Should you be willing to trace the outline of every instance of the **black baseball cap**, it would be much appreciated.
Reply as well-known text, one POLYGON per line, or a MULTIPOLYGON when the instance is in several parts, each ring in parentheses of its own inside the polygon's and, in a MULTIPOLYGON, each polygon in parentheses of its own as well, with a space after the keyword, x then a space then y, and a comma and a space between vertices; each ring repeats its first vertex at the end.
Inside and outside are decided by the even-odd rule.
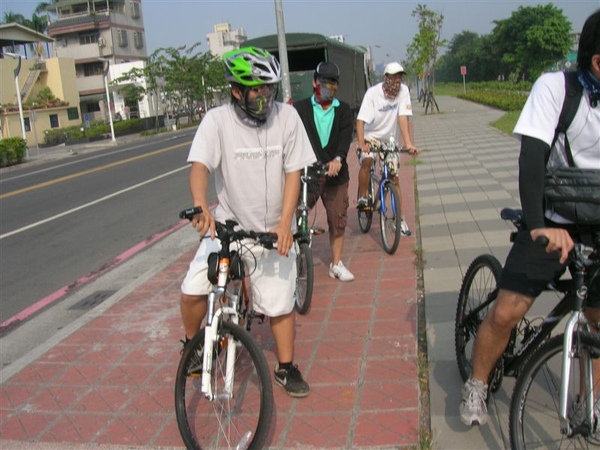
POLYGON ((335 63, 329 62, 320 62, 317 67, 315 71, 314 78, 319 78, 332 79, 339 82, 339 77, 340 73, 339 68, 335 63))

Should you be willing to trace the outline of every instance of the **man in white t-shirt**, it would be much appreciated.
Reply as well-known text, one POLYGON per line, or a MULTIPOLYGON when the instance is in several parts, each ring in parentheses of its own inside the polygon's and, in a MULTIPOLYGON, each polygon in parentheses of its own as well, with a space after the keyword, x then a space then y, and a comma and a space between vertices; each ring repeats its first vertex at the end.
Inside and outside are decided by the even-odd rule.
POLYGON ((299 194, 301 169, 317 161, 299 115, 292 106, 274 101, 281 75, 279 62, 269 53, 253 46, 224 53, 223 58, 227 71, 226 78, 231 84, 231 103, 208 111, 197 130, 188 157, 191 164, 190 187, 194 206, 200 206, 204 211, 194 217, 192 224, 203 238, 182 284, 180 306, 187 343, 198 331, 207 309, 207 295, 212 287, 207 277, 207 258, 210 253, 219 250, 219 241, 215 239, 215 221, 235 220, 243 230, 276 232, 278 237, 277 250, 267 250, 257 245, 245 252, 250 270, 253 304, 255 310, 268 316, 275 342, 278 361, 274 375, 275 382, 293 397, 307 397, 310 388, 293 362, 295 330, 294 295, 296 276, 296 260, 293 247, 294 218, 299 194), (213 212, 208 208, 207 191, 209 173, 214 173, 218 205, 213 212))
MULTIPOLYGON (((409 127, 408 116, 412 116, 412 108, 408 86, 402 83, 403 78, 406 73, 401 65, 395 61, 385 66, 383 81, 369 88, 365 94, 357 117, 356 126, 360 166, 359 175, 359 197, 357 207, 361 208, 367 205, 367 191, 370 174, 370 169, 374 160, 374 156, 367 141, 374 140, 388 143, 391 137, 398 143, 398 129, 399 129, 406 149, 412 154, 417 154, 418 150, 412 143, 409 127)), ((410 230, 403 217, 401 224, 403 235, 407 236, 411 234, 410 230)), ((402 197, 400 183, 396 176, 396 183, 400 198, 402 197)))
MULTIPOLYGON (((467 425, 483 425, 488 421, 487 400, 489 375, 506 347, 513 329, 526 314, 535 300, 550 282, 564 271, 568 255, 576 242, 587 236, 597 240, 600 230, 573 223, 544 207, 544 182, 546 167, 566 166, 565 140, 567 138, 575 166, 600 170, 600 108, 597 103, 600 98, 600 8, 586 20, 580 36, 577 60, 577 78, 583 90, 577 111, 567 131, 552 145, 566 94, 565 77, 562 72, 542 74, 535 83, 514 129, 514 135, 522 141, 519 162, 519 188, 525 228, 517 233, 503 269, 498 285, 499 291, 495 302, 478 329, 474 344, 471 377, 464 383, 459 410, 462 422, 467 425), (549 241, 545 248, 535 242, 542 235, 549 241)), ((597 282, 588 287, 585 315, 592 325, 600 322, 600 295, 597 282)), ((578 400, 569 406, 574 411, 572 420, 583 420, 584 416, 576 417, 582 410, 578 400)), ((585 438, 591 443, 600 446, 600 428, 585 438)), ((600 419, 600 406, 596 401, 594 408, 596 419, 600 419)), ((594 358, 595 377, 600 371, 598 359, 594 358)))

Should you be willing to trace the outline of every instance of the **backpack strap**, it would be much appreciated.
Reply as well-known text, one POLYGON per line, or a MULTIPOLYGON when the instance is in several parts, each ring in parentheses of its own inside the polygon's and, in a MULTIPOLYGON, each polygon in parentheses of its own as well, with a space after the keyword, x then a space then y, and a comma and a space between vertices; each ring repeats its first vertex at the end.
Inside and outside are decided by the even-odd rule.
POLYGON ((552 143, 551 148, 554 147, 560 133, 565 135, 565 144, 566 156, 569 163, 569 166, 574 167, 574 161, 568 140, 566 136, 566 132, 570 126, 576 114, 582 97, 583 87, 579 81, 577 71, 572 71, 568 72, 564 72, 565 84, 565 97, 552 143))

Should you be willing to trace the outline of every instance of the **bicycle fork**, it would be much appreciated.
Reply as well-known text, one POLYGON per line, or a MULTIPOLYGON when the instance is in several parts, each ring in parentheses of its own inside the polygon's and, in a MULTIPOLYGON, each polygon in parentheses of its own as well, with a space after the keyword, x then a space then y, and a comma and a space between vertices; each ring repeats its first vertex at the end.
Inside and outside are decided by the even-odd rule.
POLYGON ((222 288, 218 288, 209 294, 208 299, 207 324, 205 328, 205 335, 203 357, 203 365, 201 387, 201 391, 210 402, 218 398, 225 399, 230 399, 233 397, 234 369, 237 351, 237 345, 234 339, 230 338, 225 342, 227 349, 224 378, 225 380, 223 392, 219 393, 214 393, 211 384, 211 375, 213 371, 213 357, 215 353, 219 354, 220 350, 219 346, 224 345, 219 340, 219 328, 223 319, 223 314, 229 315, 233 319, 233 323, 238 324, 238 317, 235 307, 227 306, 219 308, 215 311, 214 305, 217 300, 227 295, 226 291, 222 288))
MULTIPOLYGON (((579 349, 573 349, 574 336, 579 325, 587 325, 587 320, 581 311, 577 311, 570 316, 566 324, 563 345, 564 350, 563 352, 561 386, 560 395, 559 416, 561 433, 566 436, 570 436, 576 431, 580 431, 572 429, 568 416, 569 386, 574 353, 581 350, 581 342, 578 343, 579 349)), ((583 363, 580 368, 581 372, 580 377, 583 377, 586 398, 579 401, 585 401, 586 409, 585 413, 586 421, 590 425, 587 432, 592 432, 593 426, 594 391, 593 386, 593 371, 591 355, 581 353, 579 358, 583 358, 583 363)))

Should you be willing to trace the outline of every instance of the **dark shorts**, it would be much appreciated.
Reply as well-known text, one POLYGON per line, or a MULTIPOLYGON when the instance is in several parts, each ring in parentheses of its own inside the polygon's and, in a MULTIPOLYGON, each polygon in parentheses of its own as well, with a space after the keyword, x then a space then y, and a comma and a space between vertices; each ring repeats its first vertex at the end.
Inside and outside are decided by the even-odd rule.
MULTIPOLYGON (((567 266, 559 262, 560 253, 556 252, 547 253, 544 247, 532 241, 528 230, 523 230, 517 234, 512 247, 507 257, 499 282, 499 288, 508 290, 532 297, 538 297, 551 281, 559 277, 565 272, 567 266)), ((600 307, 600 279, 589 287, 587 305, 596 307, 600 307)), ((581 242, 577 230, 568 230, 575 242, 581 242)))
POLYGON ((326 183, 326 177, 320 177, 319 180, 310 187, 308 197, 308 206, 311 210, 321 197, 326 213, 329 231, 330 235, 334 237, 343 236, 347 225, 348 217, 349 200, 348 191, 349 182, 337 185, 330 185, 326 183))

